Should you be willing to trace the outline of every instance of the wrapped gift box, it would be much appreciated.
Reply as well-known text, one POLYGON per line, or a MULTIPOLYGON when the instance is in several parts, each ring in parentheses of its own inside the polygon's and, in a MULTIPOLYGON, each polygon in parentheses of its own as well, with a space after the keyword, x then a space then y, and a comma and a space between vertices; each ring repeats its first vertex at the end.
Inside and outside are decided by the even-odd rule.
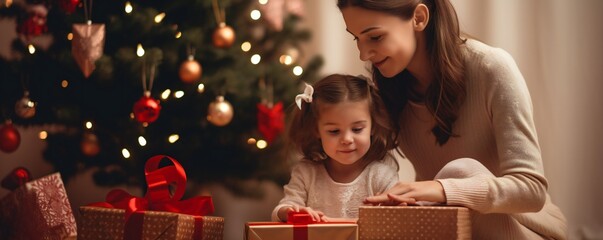
POLYGON ((0 239, 46 239, 50 240, 59 239, 75 239, 77 227, 65 189, 59 173, 55 173, 50 175, 28 182, 11 192, 0 200, 0 239))
POLYGON ((146 161, 144 171, 147 184, 147 191, 144 197, 136 197, 120 189, 113 189, 107 194, 105 202, 93 203, 88 206, 80 207, 81 219, 78 238, 83 240, 92 239, 125 239, 129 240, 146 239, 160 240, 203 239, 221 240, 223 236, 224 218, 208 216, 212 214, 214 210, 213 202, 210 196, 199 196, 183 200, 186 181, 186 176, 183 166, 176 160, 166 155, 157 155, 146 161), (160 167, 160 163, 166 160, 171 161, 171 165, 160 167))
POLYGON ((470 213, 468 209, 464 207, 440 206, 397 206, 393 207, 383 206, 363 206, 359 208, 359 218, 358 222, 359 230, 359 236, 361 240, 384 239, 471 239, 471 228, 470 213))
POLYGON ((268 222, 250 222, 246 224, 245 237, 246 240, 306 240, 304 239, 313 240, 358 240, 358 225, 355 223, 321 223, 299 224, 268 222))
MULTIPOLYGON (((138 230, 142 232, 142 239, 152 239, 157 240, 164 239, 174 240, 187 239, 222 240, 224 221, 223 217, 203 216, 202 217, 168 212, 156 211, 145 211, 143 212, 134 212, 130 218, 142 218, 142 223, 138 230)), ((125 217, 125 210, 99 207, 80 206, 81 222, 79 225, 79 234, 78 239, 123 239, 124 235, 125 217)))

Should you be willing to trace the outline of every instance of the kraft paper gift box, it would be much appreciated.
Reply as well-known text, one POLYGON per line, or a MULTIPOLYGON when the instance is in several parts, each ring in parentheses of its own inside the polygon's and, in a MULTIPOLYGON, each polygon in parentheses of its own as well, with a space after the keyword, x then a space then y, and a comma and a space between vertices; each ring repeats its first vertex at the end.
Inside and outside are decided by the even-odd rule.
POLYGON ((246 224, 245 237, 246 240, 305 240, 354 240, 358 239, 358 225, 354 223, 313 223, 302 226, 293 224, 269 222, 250 222, 246 224))
POLYGON ((470 210, 464 207, 442 206, 363 206, 359 208, 359 220, 358 220, 360 240, 387 239, 471 239, 471 231, 470 210))
POLYGON ((275 222, 250 222, 246 223, 245 238, 247 240, 330 240, 358 240, 358 225, 354 222, 325 222, 319 223, 313 222, 308 214, 302 213, 295 213, 291 212, 287 215, 289 220, 287 223, 275 222))
POLYGON ((61 177, 59 173, 54 173, 38 179, 25 183, 11 192, 0 200, 0 239, 22 239, 33 240, 42 239, 46 240, 63 239, 75 239, 77 227, 65 189, 61 177))
POLYGON ((183 168, 178 161, 168 156, 159 155, 151 158, 145 164, 145 176, 147 184, 147 191, 145 197, 136 197, 131 195, 123 190, 115 189, 109 192, 106 197, 106 202, 94 203, 80 207, 81 219, 78 238, 82 240, 91 239, 123 239, 132 240, 143 239, 164 240, 204 239, 221 240, 223 236, 224 219, 220 217, 206 216, 213 213, 214 209, 212 198, 199 196, 184 200, 180 200, 184 194, 186 179, 186 175, 183 168), (167 159, 171 161, 172 165, 159 168, 160 162, 167 159))
MULTIPOLYGON (((139 231, 142 239, 156 239, 177 240, 186 239, 221 240, 223 236, 224 219, 222 217, 206 216, 199 217, 185 214, 157 211, 134 212, 129 219, 134 222, 139 221, 138 226, 130 227, 134 229, 129 230, 139 231)), ((124 219, 125 214, 125 210, 99 207, 83 206, 79 208, 81 216, 81 221, 79 225, 79 234, 78 239, 125 239, 124 231, 126 223, 124 219)), ((135 223, 128 226, 137 225, 135 223)))

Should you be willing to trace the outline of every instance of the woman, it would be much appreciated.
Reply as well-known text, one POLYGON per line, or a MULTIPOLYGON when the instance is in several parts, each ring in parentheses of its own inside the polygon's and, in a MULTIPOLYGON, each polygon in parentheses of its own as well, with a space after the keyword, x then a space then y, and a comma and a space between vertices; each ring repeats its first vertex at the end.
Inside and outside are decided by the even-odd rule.
POLYGON ((464 206, 474 210, 472 221, 473 237, 477 239, 564 239, 568 236, 564 215, 551 201, 547 193, 547 181, 544 175, 541 155, 533 119, 532 105, 525 81, 512 57, 503 50, 488 46, 478 41, 461 37, 456 14, 449 0, 338 0, 338 6, 342 13, 348 32, 353 35, 360 53, 360 60, 371 62, 373 75, 397 131, 399 147, 415 168, 417 182, 400 182, 381 195, 367 198, 365 202, 375 204, 412 204, 430 202, 464 206))

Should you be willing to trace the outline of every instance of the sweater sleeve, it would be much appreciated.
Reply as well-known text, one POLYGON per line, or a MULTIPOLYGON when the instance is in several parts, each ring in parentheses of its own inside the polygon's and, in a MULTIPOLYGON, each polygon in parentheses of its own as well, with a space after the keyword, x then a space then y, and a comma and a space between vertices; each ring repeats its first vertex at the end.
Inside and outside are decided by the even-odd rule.
POLYGON ((488 177, 478 176, 462 179, 446 179, 440 180, 445 190, 448 204, 466 206, 483 213, 505 213, 536 212, 542 209, 546 198, 547 181, 544 176, 541 155, 534 123, 532 104, 526 83, 515 62, 508 53, 500 49, 492 49, 484 55, 480 71, 486 71, 486 76, 490 79, 482 79, 485 91, 477 94, 485 94, 486 107, 490 115, 499 161, 499 171, 496 177, 488 177))
POLYGON ((284 221, 278 217, 278 213, 279 209, 283 207, 294 206, 306 206, 307 198, 307 193, 308 189, 311 185, 309 181, 312 179, 312 173, 311 164, 305 163, 303 161, 295 165, 292 171, 291 176, 289 183, 284 186, 284 196, 279 203, 274 209, 271 217, 272 221, 284 221))

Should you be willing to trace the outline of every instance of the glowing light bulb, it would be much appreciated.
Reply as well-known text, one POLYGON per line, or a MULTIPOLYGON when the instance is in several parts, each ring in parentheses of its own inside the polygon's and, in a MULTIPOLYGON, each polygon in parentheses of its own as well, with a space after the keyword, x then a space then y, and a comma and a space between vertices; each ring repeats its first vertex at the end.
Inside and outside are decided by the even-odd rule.
POLYGON ((301 66, 297 66, 293 68, 293 71, 294 75, 299 76, 303 73, 303 68, 301 66))
POLYGON ((168 137, 168 140, 170 143, 174 143, 179 140, 179 135, 177 134, 173 134, 168 137))
POLYGON ((141 44, 139 43, 137 46, 137 52, 136 50, 137 56, 141 57, 144 56, 145 52, 145 51, 141 44))
POLYGON ((290 65, 293 63, 293 58, 289 55, 281 55, 279 59, 279 60, 281 64, 290 65))
POLYGON ((250 13, 250 15, 251 19, 256 20, 260 19, 261 15, 261 12, 258 10, 252 10, 250 13))
POLYGON ((251 63, 254 64, 258 64, 261 60, 261 56, 258 54, 254 54, 251 58, 251 63))
POLYGON ((40 131, 39 133, 39 137, 42 141, 43 140, 47 139, 48 133, 45 131, 40 131))
POLYGON ((256 147, 259 149, 263 149, 267 147, 267 142, 264 140, 258 140, 256 144, 256 147))
POLYGON ((171 90, 169 89, 164 90, 161 94, 161 98, 165 100, 166 99, 168 98, 171 93, 171 90))
POLYGON ((133 11, 133 8, 130 2, 128 0, 125 4, 125 12, 129 14, 130 13, 133 11))
POLYGON ((129 149, 128 151, 125 147, 124 149, 123 147, 122 152, 123 157, 127 159, 130 158, 131 154, 130 155, 129 149))
POLYGON ((146 140, 143 136, 139 136, 138 138, 138 142, 140 146, 146 146, 147 142, 146 140))
POLYGON ((154 17, 154 21, 157 23, 159 23, 165 18, 166 14, 163 12, 158 14, 154 17))
POLYGON ((36 50, 36 48, 31 44, 28 45, 28 50, 30 54, 34 54, 36 50))
POLYGON ((241 44, 241 47, 242 51, 247 52, 251 49, 251 43, 249 42, 245 42, 241 44))

